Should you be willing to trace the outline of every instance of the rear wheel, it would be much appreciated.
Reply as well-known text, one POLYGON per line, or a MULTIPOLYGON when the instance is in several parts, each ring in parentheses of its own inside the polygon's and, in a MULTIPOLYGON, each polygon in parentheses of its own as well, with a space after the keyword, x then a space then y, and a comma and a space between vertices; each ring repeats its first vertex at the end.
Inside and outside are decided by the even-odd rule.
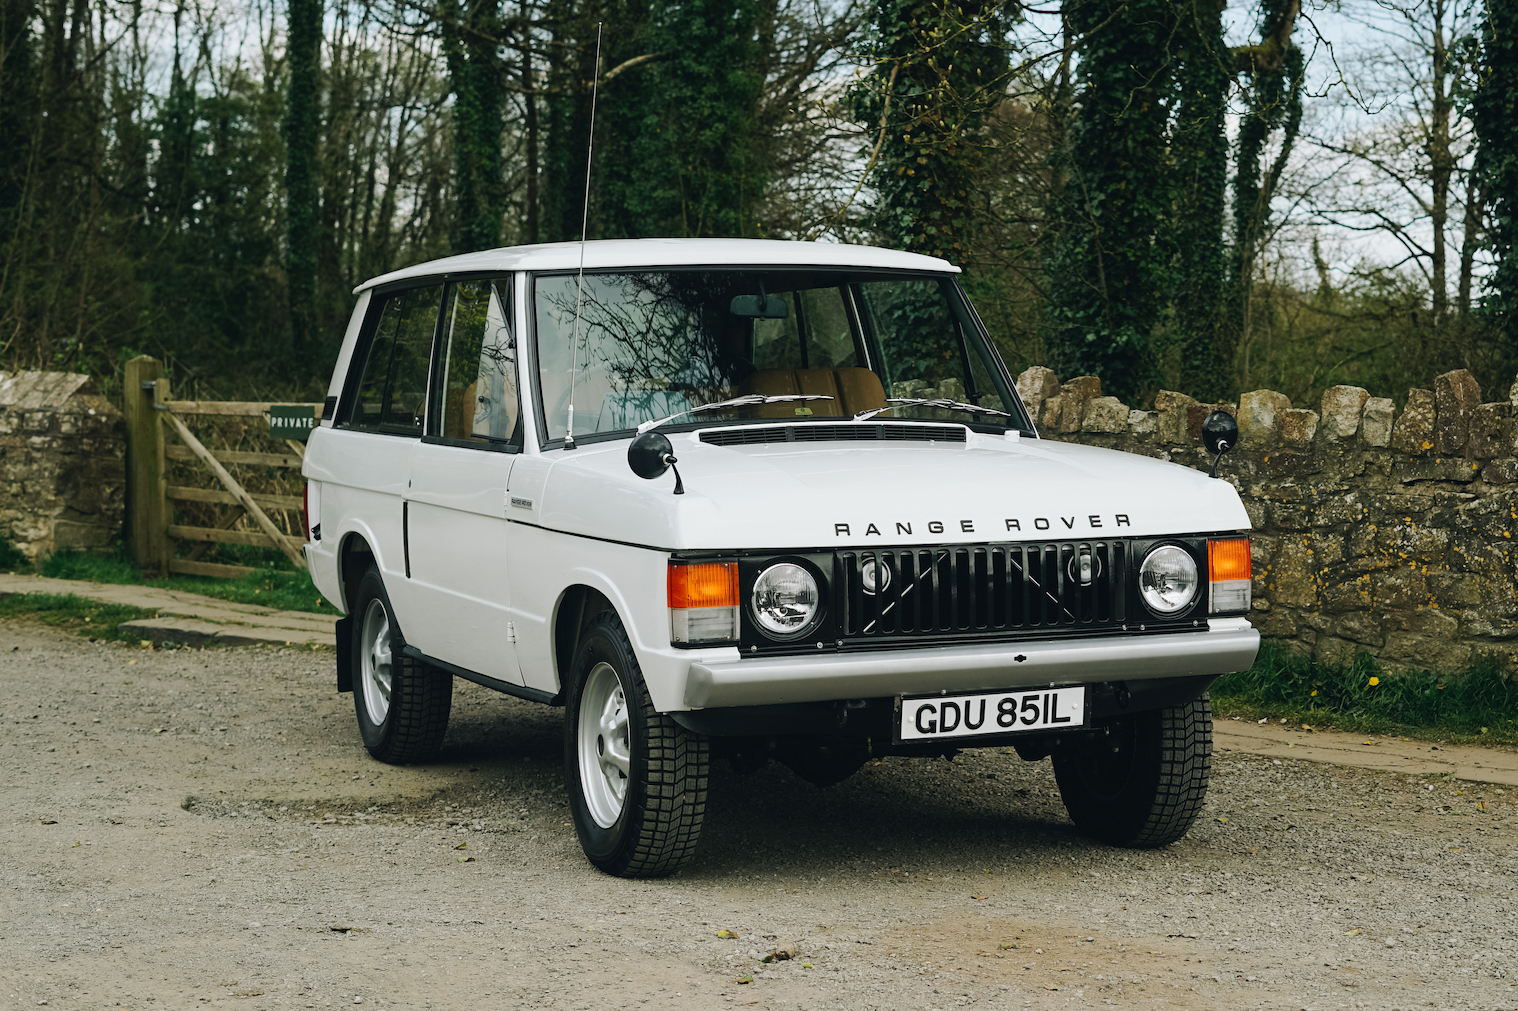
POLYGON ((1126 716, 1104 727, 1107 733, 1085 736, 1077 743, 1064 744, 1053 753, 1054 769, 1065 806, 1076 826, 1085 834, 1113 846, 1152 848, 1166 845, 1184 836, 1201 812, 1210 779, 1213 730, 1210 698, 1206 695, 1180 706, 1126 716))
POLYGON ((629 640, 614 612, 607 611, 594 620, 577 647, 565 693, 565 770, 572 818, 587 858, 605 872, 622 877, 649 878, 672 875, 692 858, 704 816, 709 770, 708 739, 687 730, 654 709, 629 640))
POLYGON ((431 759, 440 750, 451 709, 452 677, 403 654, 404 641, 377 567, 371 566, 360 580, 354 611, 352 660, 355 709, 363 743, 374 758, 392 764, 408 764, 431 759))

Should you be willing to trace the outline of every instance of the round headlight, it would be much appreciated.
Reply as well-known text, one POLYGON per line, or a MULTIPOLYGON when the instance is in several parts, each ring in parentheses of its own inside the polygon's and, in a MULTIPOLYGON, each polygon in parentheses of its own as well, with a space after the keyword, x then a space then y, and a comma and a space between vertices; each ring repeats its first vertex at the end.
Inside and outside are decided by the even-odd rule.
POLYGON ((1196 597, 1199 586, 1197 565, 1191 554, 1178 546, 1164 545, 1150 552, 1143 562, 1139 574, 1141 594, 1146 604, 1155 612, 1162 615, 1172 615, 1188 607, 1196 597))
POLYGON ((779 563, 764 570, 755 581, 751 601, 751 606, 754 619, 765 632, 776 637, 793 637, 805 633, 814 625, 820 613, 820 596, 817 582, 810 572, 801 566, 791 563, 779 563))

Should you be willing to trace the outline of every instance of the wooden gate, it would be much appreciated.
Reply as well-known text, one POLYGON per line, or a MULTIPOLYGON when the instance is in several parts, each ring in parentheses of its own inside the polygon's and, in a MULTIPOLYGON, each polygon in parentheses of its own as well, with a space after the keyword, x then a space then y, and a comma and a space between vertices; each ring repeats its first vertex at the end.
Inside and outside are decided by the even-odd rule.
POLYGON ((201 561, 214 544, 235 544, 278 549, 302 572, 306 567, 301 548, 305 538, 301 528, 302 496, 262 491, 261 484, 290 484, 291 470, 298 476, 305 450, 301 441, 267 436, 283 453, 207 447, 185 422, 185 418, 266 418, 273 406, 307 407, 317 417, 321 404, 280 405, 266 402, 174 401, 160 361, 141 355, 125 364, 125 412, 127 428, 127 526, 134 561, 143 571, 232 578, 254 571, 251 567, 201 561), (212 523, 176 523, 176 512, 219 513, 212 523), (177 557, 176 542, 194 544, 186 555, 177 557), (205 480, 208 471, 216 486, 205 480))

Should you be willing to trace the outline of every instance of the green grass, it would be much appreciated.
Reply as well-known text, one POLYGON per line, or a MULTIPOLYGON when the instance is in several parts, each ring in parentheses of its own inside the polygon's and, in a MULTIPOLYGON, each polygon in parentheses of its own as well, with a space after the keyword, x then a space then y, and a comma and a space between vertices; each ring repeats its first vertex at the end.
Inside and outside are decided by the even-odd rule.
POLYGON ((1266 641, 1252 669, 1220 678, 1211 689, 1216 713, 1223 718, 1236 716, 1340 728, 1347 731, 1488 744, 1518 744, 1518 681, 1508 679, 1495 663, 1481 662, 1464 672, 1390 671, 1364 652, 1347 665, 1319 663, 1293 649, 1266 641))
POLYGON ((125 605, 100 603, 74 595, 59 595, 40 593, 24 593, 0 599, 0 618, 31 618, 51 627, 88 635, 97 639, 137 642, 136 636, 119 633, 119 625, 124 622, 154 616, 155 612, 125 605))
POLYGON ((57 553, 43 560, 34 570, 50 578, 88 580, 104 583, 145 586, 180 590, 240 603, 260 605, 278 609, 337 615, 336 609, 322 599, 307 573, 268 565, 240 578, 231 579, 179 576, 164 578, 146 578, 121 551, 111 554, 67 551, 57 553))

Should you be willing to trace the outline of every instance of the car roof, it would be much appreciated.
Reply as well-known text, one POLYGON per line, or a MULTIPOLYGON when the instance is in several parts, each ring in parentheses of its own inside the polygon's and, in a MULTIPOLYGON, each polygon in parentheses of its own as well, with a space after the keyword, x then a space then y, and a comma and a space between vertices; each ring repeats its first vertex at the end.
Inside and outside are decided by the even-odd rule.
MULTIPOLYGON (((875 268, 956 273, 961 269, 937 257, 882 248, 838 243, 745 239, 644 238, 589 241, 583 244, 583 265, 586 269, 704 266, 720 267, 737 266, 875 268)), ((437 259, 381 275, 355 287, 354 292, 407 279, 448 274, 523 270, 546 271, 574 270, 581 265, 582 245, 578 241, 497 248, 437 259)))

